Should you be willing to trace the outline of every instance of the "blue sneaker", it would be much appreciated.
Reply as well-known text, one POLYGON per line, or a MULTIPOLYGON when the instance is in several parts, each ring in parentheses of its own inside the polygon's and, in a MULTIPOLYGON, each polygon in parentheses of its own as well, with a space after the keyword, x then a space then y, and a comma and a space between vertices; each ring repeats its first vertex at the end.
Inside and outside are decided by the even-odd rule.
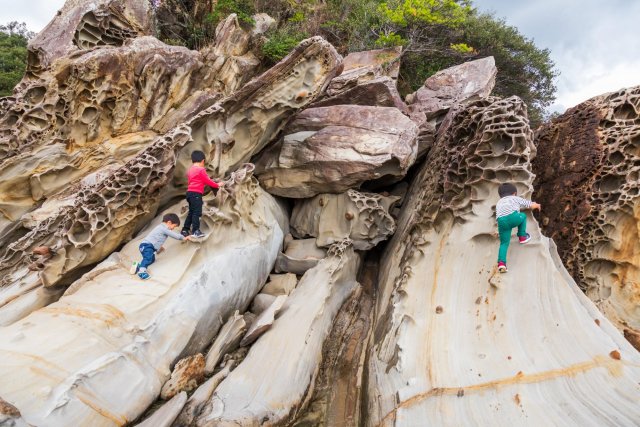
POLYGON ((138 273, 138 277, 143 280, 146 280, 150 278, 150 274, 146 271, 142 271, 138 273))

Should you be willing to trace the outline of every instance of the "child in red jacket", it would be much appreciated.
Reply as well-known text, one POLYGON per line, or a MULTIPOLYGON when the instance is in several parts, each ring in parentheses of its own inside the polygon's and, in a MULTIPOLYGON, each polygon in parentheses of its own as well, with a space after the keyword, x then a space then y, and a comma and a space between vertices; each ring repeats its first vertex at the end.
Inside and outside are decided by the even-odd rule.
POLYGON ((188 183, 186 198, 189 205, 189 210, 181 233, 184 237, 191 235, 196 238, 201 238, 205 235, 200 231, 200 218, 202 214, 203 198, 205 184, 217 190, 223 183, 218 184, 209 178, 204 167, 205 161, 205 154, 201 151, 193 151, 191 157, 193 164, 187 173, 188 183))

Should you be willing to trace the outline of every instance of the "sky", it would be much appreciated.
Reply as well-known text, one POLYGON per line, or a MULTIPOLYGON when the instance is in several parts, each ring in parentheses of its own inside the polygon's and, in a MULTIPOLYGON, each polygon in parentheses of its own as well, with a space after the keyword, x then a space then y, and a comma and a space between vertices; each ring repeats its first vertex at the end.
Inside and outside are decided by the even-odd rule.
MULTIPOLYGON (((558 91, 556 102, 550 109, 560 112, 592 97, 626 87, 640 85, 640 21, 640 0, 473 0, 473 5, 482 12, 494 12, 497 17, 504 18, 507 23, 517 28, 521 34, 534 41, 539 48, 548 48, 560 74, 556 82, 558 91)), ((0 24, 12 21, 26 22, 29 30, 40 31, 64 4, 64 0, 0 0, 0 24)))

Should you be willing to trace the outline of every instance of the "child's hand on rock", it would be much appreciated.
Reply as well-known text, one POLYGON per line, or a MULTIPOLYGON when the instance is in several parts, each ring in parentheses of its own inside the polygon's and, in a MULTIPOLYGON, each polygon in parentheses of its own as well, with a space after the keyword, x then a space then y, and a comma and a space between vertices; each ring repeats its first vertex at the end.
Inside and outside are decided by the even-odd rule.
POLYGON ((540 211, 541 209, 541 205, 539 203, 533 202, 531 204, 531 208, 532 210, 536 210, 536 209, 540 211))

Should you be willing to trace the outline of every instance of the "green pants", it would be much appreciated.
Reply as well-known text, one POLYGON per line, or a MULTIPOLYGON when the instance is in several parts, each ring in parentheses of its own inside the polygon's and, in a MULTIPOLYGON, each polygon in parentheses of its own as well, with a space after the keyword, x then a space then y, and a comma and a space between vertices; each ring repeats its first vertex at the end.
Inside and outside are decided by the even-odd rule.
POLYGON ((506 265, 506 257, 511 237, 511 232, 514 227, 518 227, 517 236, 526 236, 526 214, 521 212, 514 212, 506 216, 497 218, 498 227, 500 242, 498 257, 498 262, 503 261, 506 265))

